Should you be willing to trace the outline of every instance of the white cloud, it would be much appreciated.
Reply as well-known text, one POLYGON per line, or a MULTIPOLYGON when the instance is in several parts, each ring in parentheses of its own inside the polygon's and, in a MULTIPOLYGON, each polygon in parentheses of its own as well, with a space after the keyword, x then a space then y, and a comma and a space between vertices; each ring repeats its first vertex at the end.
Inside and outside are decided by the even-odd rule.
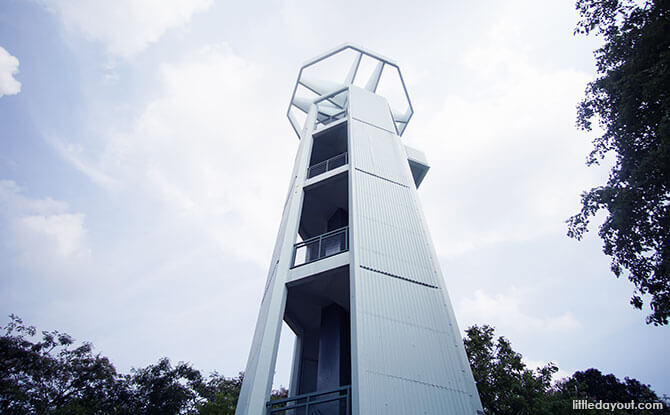
POLYGON ((490 295, 481 290, 476 290, 472 297, 462 299, 458 304, 457 313, 460 321, 466 322, 466 325, 486 323, 496 327, 502 333, 532 332, 555 333, 569 333, 577 330, 582 326, 571 312, 565 312, 559 315, 540 317, 535 308, 530 307, 526 311, 523 306, 523 292, 511 288, 507 294, 498 293, 494 295, 490 295))
POLYGON ((18 218, 17 224, 24 229, 32 233, 39 238, 47 239, 49 244, 53 245, 61 257, 69 259, 88 255, 89 251, 84 246, 84 241, 86 233, 83 225, 84 219, 84 215, 80 213, 76 214, 62 213, 64 214, 38 215, 31 215, 18 218))
POLYGON ((33 199, 23 196, 21 188, 12 180, 0 179, 0 206, 3 216, 16 216, 22 213, 29 212, 35 214, 48 214, 54 212, 65 212, 68 208, 67 203, 55 200, 49 197, 42 199, 33 199))
POLYGON ((19 93, 21 89, 21 83, 14 78, 13 75, 19 72, 19 61, 16 57, 11 55, 7 50, 0 46, 0 98, 4 95, 14 95, 19 93))
POLYGON ((239 57, 225 45, 206 47, 181 61, 162 65, 159 74, 163 85, 161 94, 146 105, 133 123, 119 130, 106 133, 107 145, 102 155, 90 155, 78 148, 60 143, 58 148, 75 150, 61 152, 64 158, 90 177, 93 181, 104 185, 109 177, 125 189, 161 203, 161 215, 168 215, 174 223, 188 224, 189 232, 216 244, 222 251, 267 265, 289 177, 287 169, 297 146, 281 111, 267 111, 267 108, 283 108, 285 96, 275 101, 266 81, 267 75, 254 64, 239 57), (278 124, 286 127, 281 134, 276 131, 278 124), (86 158, 98 160, 94 163, 86 162, 86 158), (268 176, 267 171, 277 172, 268 176))
POLYGON ((55 264, 59 265, 76 263, 90 256, 90 250, 87 245, 86 236, 87 232, 84 225, 85 214, 71 212, 67 203, 49 198, 39 199, 31 198, 24 195, 21 189, 15 182, 8 180, 0 180, 0 220, 6 222, 11 232, 4 236, 10 246, 14 246, 18 251, 20 262, 30 267, 49 267, 55 264))
POLYGON ((448 230, 437 235, 438 251, 448 257, 453 257, 480 247, 508 241, 525 241, 551 233, 565 233, 565 219, 576 211, 580 192, 602 174, 601 170, 585 168, 584 159, 589 150, 589 139, 574 128, 575 108, 589 75, 570 69, 547 70, 531 63, 528 55, 506 43, 499 44, 492 40, 492 44, 470 50, 463 55, 461 64, 468 69, 470 80, 478 92, 474 93, 466 87, 449 95, 441 108, 417 135, 442 138, 426 142, 422 149, 426 151, 433 166, 423 190, 427 203, 427 216, 436 227, 448 230), (430 212, 436 207, 440 207, 440 212, 430 212), (445 189, 449 200, 444 199, 445 189))
POLYGON ((81 145, 77 145, 52 136, 45 136, 46 140, 56 151, 61 157, 94 182, 109 189, 118 188, 120 184, 117 180, 107 174, 97 167, 95 162, 88 160, 84 150, 81 145))
POLYGON ((184 27, 190 20, 193 14, 206 10, 212 4, 212 0, 128 0, 102 1, 80 0, 76 1, 66 0, 41 0, 47 7, 58 14, 68 28, 73 29, 83 34, 87 39, 101 42, 106 45, 108 51, 113 55, 128 58, 132 57, 142 51, 150 44, 156 42, 170 29, 184 27))

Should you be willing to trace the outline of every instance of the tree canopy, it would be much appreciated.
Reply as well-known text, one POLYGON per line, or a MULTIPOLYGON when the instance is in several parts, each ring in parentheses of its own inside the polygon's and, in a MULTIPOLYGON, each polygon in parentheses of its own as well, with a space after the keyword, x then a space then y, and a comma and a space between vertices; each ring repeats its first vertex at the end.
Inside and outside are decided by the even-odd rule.
POLYGON ((5 328, 5 334, 0 339, 0 409, 3 414, 20 414, 35 413, 39 414, 118 413, 128 397, 121 378, 107 358, 92 354, 92 346, 86 343, 74 348, 74 340, 68 335, 56 331, 42 332, 41 339, 32 342, 31 337, 36 336, 36 329, 31 326, 25 326, 20 318, 12 316, 9 324, 5 328))
MULTIPOLYGON (((187 414, 234 415, 243 375, 233 378, 226 378, 215 372, 205 379, 198 370, 183 362, 173 366, 167 358, 162 358, 156 363, 140 369, 133 369, 130 374, 120 374, 106 357, 94 354, 92 344, 86 343, 76 346, 73 337, 56 331, 38 333, 35 327, 25 325, 20 318, 12 315, 8 324, 0 329, 5 331, 0 338, 0 412, 4 415, 43 414, 67 415, 92 414, 153 415, 187 414)), ((273 392, 284 396, 287 390, 273 392)))
POLYGON ((568 220, 568 235, 580 240, 594 214, 604 209, 609 213, 599 230, 605 254, 611 257, 611 269, 618 278, 625 272, 636 287, 630 303, 640 310, 648 296, 651 312, 647 317, 647 324, 666 325, 670 316, 670 109, 667 96, 670 91, 670 0, 660 0, 643 2, 631 0, 577 0, 576 7, 581 17, 574 32, 586 34, 594 33, 603 37, 604 45, 595 51, 596 65, 599 77, 588 84, 583 101, 578 105, 577 126, 584 130, 592 130, 592 120, 596 119, 603 133, 593 141, 594 147, 587 159, 587 165, 599 164, 610 152, 616 157, 607 183, 584 192, 581 198, 582 210, 568 220))
MULTIPOLYGON (((572 376, 552 382, 552 376, 557 373, 558 368, 553 362, 534 370, 527 368, 520 353, 514 351, 509 340, 502 336, 495 339, 495 329, 489 325, 475 326, 467 328, 464 343, 485 414, 490 415, 563 415, 574 414, 573 400, 586 400, 590 402, 627 403, 634 401, 638 403, 662 402, 651 388, 635 379, 625 377, 623 382, 612 374, 604 375, 596 369, 575 372, 572 376)), ((664 410, 618 410, 591 409, 578 411, 587 415, 604 414, 670 414, 666 401, 664 410)))
POLYGON ((494 327, 484 326, 473 326, 466 330, 464 344, 485 413, 502 415, 507 414, 551 414, 545 409, 546 403, 544 398, 551 386, 552 375, 558 371, 557 366, 551 363, 536 371, 528 369, 522 360, 522 355, 512 350, 511 343, 503 336, 494 341, 494 327))
MULTIPOLYGON (((215 372, 206 377, 189 364, 181 362, 173 366, 167 357, 141 369, 132 369, 130 374, 119 374, 107 357, 93 354, 93 348, 88 342, 77 346, 72 336, 56 331, 38 333, 34 327, 25 325, 19 317, 11 316, 10 322, 0 329, 5 331, 0 337, 0 413, 11 415, 38 414, 72 415, 95 414, 143 415, 178 415, 182 414, 205 415, 234 415, 243 377, 226 378, 215 372)), ((596 369, 589 369, 557 382, 551 380, 559 368, 551 363, 534 370, 527 368, 520 353, 513 350, 510 342, 504 337, 495 338, 494 328, 485 325, 469 327, 464 342, 485 412, 490 415, 560 415, 574 414, 573 399, 609 402, 660 402, 658 397, 649 387, 634 379, 626 378, 622 382, 612 374, 604 375, 596 369)), ((583 414, 670 414, 670 408, 653 411, 624 411, 584 410, 583 414)), ((286 397, 288 391, 283 388, 272 392, 270 399, 286 397)))

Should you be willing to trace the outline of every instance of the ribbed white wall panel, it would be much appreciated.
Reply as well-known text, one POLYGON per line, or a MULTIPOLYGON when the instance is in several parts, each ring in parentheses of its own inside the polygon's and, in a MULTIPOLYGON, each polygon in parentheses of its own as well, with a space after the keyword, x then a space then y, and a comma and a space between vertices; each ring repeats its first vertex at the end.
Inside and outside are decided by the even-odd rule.
POLYGON ((391 118, 377 95, 361 90, 351 93, 350 135, 352 246, 354 262, 352 269, 352 335, 354 391, 354 413, 362 415, 373 414, 476 414, 481 408, 455 319, 445 291, 431 241, 426 230, 404 148, 398 136, 384 128, 391 118), (367 108, 363 117, 356 113, 356 108, 367 108))
POLYGON ((396 165, 396 161, 404 156, 394 142, 396 137, 395 134, 355 119, 351 124, 351 134, 357 137, 356 141, 352 142, 353 148, 353 152, 358 156, 356 166, 359 169, 368 173, 383 177, 388 180, 407 186, 412 185, 412 181, 405 177, 401 169, 396 165))
POLYGON ((356 187, 353 207, 356 212, 354 218, 358 233, 359 260, 361 265, 433 286, 437 284, 435 271, 432 266, 430 250, 426 243, 426 238, 414 207, 409 188, 401 186, 356 170, 354 176, 356 187))

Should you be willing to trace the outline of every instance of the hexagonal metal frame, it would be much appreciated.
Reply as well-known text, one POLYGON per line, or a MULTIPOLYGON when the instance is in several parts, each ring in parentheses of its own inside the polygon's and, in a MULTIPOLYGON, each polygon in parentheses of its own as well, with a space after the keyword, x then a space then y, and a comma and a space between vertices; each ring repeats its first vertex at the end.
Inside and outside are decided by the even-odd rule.
POLYGON ((403 93, 408 105, 407 113, 397 114, 392 111, 392 115, 397 134, 402 136, 413 114, 413 109, 400 68, 395 62, 383 56, 348 42, 306 62, 300 69, 293 91, 287 112, 288 119, 300 139, 300 131, 304 128, 291 111, 295 108, 305 113, 309 112, 306 106, 333 95, 333 92, 344 89, 353 84, 357 74, 362 57, 366 56, 376 61, 377 65, 365 88, 375 93, 387 65, 396 69, 403 89, 403 93), (316 90, 303 81, 303 71, 346 50, 352 50, 358 53, 354 59, 344 83, 323 91, 316 90), (296 99, 296 92, 301 85, 318 95, 309 103, 296 99))

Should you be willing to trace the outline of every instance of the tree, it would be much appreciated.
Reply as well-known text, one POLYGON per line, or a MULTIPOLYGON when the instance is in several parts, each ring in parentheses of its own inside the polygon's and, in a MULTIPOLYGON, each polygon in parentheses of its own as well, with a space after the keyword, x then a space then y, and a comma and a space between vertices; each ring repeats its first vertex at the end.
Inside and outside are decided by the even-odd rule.
MULTIPOLYGON (((190 414, 213 415, 234 415, 243 379, 243 372, 237 378, 225 378, 214 371, 206 380, 198 370, 183 361, 173 366, 168 358, 162 358, 155 364, 142 368, 131 370, 131 374, 119 374, 107 358, 98 354, 94 356, 92 344, 86 342, 76 347, 73 337, 57 331, 43 331, 39 337, 35 327, 25 325, 19 317, 11 315, 9 323, 0 329, 6 331, 0 338, 0 413, 4 415, 42 414, 57 415, 111 414, 128 415, 167 415, 190 414)), ((289 392, 285 389, 272 391, 271 399, 285 398, 289 392)))
POLYGON ((616 159, 607 183, 584 192, 581 197, 582 210, 568 220, 568 236, 581 239, 591 219, 603 208, 609 213, 599 230, 605 254, 611 257, 611 269, 618 278, 626 271, 635 288, 630 303, 640 310, 648 295, 651 312, 646 318, 647 324, 667 325, 670 314, 670 107, 667 97, 670 87, 670 0, 645 1, 627 0, 577 0, 576 7, 581 17, 574 32, 585 34, 595 33, 604 37, 604 45, 595 51, 598 78, 588 84, 583 101, 578 105, 577 126, 584 130, 591 130, 593 118, 597 120, 604 133, 593 140, 594 147, 587 159, 587 165, 597 164, 612 152, 616 159))
POLYGON ((37 334, 34 326, 25 326, 19 317, 11 315, 9 324, 1 328, 6 332, 0 339, 0 412, 4 414, 94 414, 124 413, 128 396, 123 385, 121 378, 107 358, 92 354, 92 346, 87 342, 75 348, 74 341, 69 335, 54 331, 41 333, 41 338, 36 341, 30 339, 37 334))
MULTIPOLYGON (((575 372, 572 376, 558 381, 552 384, 552 376, 559 370, 552 362, 534 371, 527 368, 522 359, 522 355, 513 350, 509 341, 502 336, 494 341, 494 328, 487 325, 475 326, 467 328, 464 343, 485 414, 492 415, 514 415, 529 414, 574 415, 573 400, 601 401, 611 403, 619 402, 626 403, 660 402, 659 398, 651 388, 634 379, 625 377, 623 383, 612 374, 604 375, 596 369, 575 372)), ((613 414, 617 415, 628 414, 644 415, 649 414, 670 414, 667 404, 663 410, 609 410, 595 409, 578 411, 586 415, 613 414)))
POLYGON ((198 413, 201 415, 234 415, 243 379, 243 373, 240 373, 238 377, 234 378, 226 378, 215 372, 211 376, 208 385, 207 401, 200 408, 198 413))
POLYGON ((475 325, 467 329, 464 344, 483 407, 486 414, 505 415, 538 414, 550 414, 554 413, 547 407, 546 396, 551 386, 551 376, 559 370, 554 364, 550 363, 534 372, 528 369, 522 360, 522 355, 512 350, 511 343, 505 338, 501 336, 494 343, 494 328, 486 325, 480 327, 475 325))
POLYGON ((195 414, 200 406, 207 401, 205 397, 209 391, 208 386, 199 371, 193 368, 188 364, 181 362, 173 368, 168 358, 163 357, 156 364, 139 369, 132 369, 132 375, 127 377, 134 396, 135 406, 134 413, 144 415, 181 414, 195 414))
MULTIPOLYGON (((625 377, 623 383, 613 374, 603 375, 599 370, 592 368, 587 370, 575 372, 572 376, 557 383, 554 394, 561 395, 567 399, 584 399, 592 402, 625 403, 631 403, 660 402, 661 400, 649 385, 645 385, 635 379, 625 377)), ((648 410, 637 409, 627 410, 592 410, 591 413, 598 414, 637 414, 641 415, 652 414, 670 414, 670 410, 666 404, 664 409, 648 410)))

